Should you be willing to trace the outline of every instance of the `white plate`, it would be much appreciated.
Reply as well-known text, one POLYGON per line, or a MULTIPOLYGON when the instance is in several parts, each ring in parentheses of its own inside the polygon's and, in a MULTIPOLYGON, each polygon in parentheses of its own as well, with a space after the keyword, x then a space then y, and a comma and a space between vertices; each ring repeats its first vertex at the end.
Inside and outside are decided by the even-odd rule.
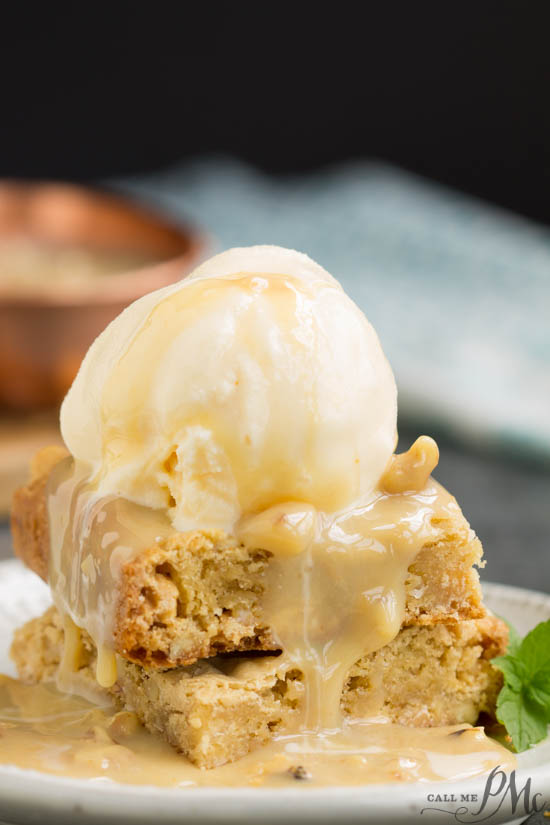
MULTIPOLYGON (((148 825, 231 823, 262 825, 300 823, 374 823, 381 825, 421 822, 431 825, 457 822, 474 822, 475 804, 457 820, 452 813, 461 803, 439 803, 443 811, 421 811, 430 805, 426 796, 431 792, 453 794, 460 798, 461 793, 483 793, 485 780, 452 783, 391 785, 313 789, 300 788, 280 789, 228 789, 222 788, 168 789, 62 778, 8 766, 0 766, 0 819, 23 825, 64 825, 102 823, 148 825)), ((17 561, 0 562, 0 672, 15 674, 7 653, 13 629, 29 618, 43 612, 50 602, 48 588, 17 561)), ((497 613, 508 619, 523 634, 540 621, 550 618, 550 596, 510 587, 485 584, 486 603, 497 613)), ((537 792, 550 801, 550 744, 548 740, 518 757, 517 787, 531 777, 531 793, 537 792)), ((486 822, 492 825, 510 820, 509 795, 507 801, 486 822)), ((515 819, 520 822, 527 816, 521 807, 515 814, 515 819)))

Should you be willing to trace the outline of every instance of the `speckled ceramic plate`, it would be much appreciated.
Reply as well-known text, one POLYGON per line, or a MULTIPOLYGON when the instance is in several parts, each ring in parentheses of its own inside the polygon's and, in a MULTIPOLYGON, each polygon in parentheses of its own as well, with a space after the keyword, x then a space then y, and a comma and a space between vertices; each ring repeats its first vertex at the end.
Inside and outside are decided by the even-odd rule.
MULTIPOLYGON (((509 792, 503 799, 495 797, 481 815, 476 815, 477 805, 460 802, 461 793, 483 795, 485 780, 452 783, 392 785, 313 789, 227 789, 223 788, 169 789, 129 786, 101 781, 60 778, 5 765, 0 767, 0 819, 13 824, 36 825, 112 824, 158 825, 232 823, 243 825, 267 825, 285 823, 373 823, 387 825, 421 822, 425 824, 486 822, 490 825, 527 819, 522 796, 515 816, 511 816, 509 792), (435 793, 457 796, 457 802, 445 801, 439 803, 428 800, 428 794, 435 793)), ((14 674, 7 651, 14 628, 32 616, 39 615, 50 603, 47 587, 16 561, 0 562, 0 672, 14 674)), ((523 634, 540 621, 550 618, 550 596, 501 585, 485 585, 486 601, 493 611, 505 617, 523 634)), ((550 800, 550 744, 548 740, 519 757, 516 784, 519 790, 531 777, 531 793, 541 794, 537 801, 550 800)))

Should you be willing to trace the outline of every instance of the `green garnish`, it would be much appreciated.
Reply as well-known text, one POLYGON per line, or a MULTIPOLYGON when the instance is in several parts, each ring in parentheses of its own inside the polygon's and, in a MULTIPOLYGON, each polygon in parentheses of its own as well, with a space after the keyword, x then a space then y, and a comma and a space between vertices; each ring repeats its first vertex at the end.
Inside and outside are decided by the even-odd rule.
POLYGON ((498 697, 496 710, 498 721, 505 726, 515 748, 519 752, 526 750, 530 745, 539 742, 547 736, 547 727, 550 722, 550 620, 538 624, 522 641, 511 627, 507 654, 492 660, 492 664, 502 672, 504 677, 504 684, 498 697))

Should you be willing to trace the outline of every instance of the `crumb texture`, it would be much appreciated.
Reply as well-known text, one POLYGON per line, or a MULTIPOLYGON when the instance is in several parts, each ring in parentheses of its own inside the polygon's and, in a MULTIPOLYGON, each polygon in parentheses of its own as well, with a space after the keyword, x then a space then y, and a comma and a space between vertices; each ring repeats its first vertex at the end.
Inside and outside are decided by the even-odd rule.
MULTIPOLYGON (((235 651, 276 650, 278 646, 271 630, 262 616, 262 598, 270 554, 265 550, 240 546, 234 538, 219 531, 196 531, 188 533, 177 533, 138 554, 121 569, 114 633, 116 652, 129 661, 151 668, 165 669, 187 665, 201 659, 235 651)), ((457 505, 450 516, 432 520, 433 536, 425 544, 408 570, 404 625, 433 625, 485 617, 477 566, 481 566, 482 547, 457 505)), ((12 517, 14 544, 17 553, 30 568, 46 579, 49 553, 46 483, 51 470, 68 453, 55 446, 44 450, 36 457, 32 481, 15 493, 12 517)))
MULTIPOLYGON (((268 741, 275 734, 291 730, 304 698, 304 686, 301 671, 280 657, 266 656, 260 658, 220 657, 165 671, 146 669, 121 658, 118 681, 110 692, 118 704, 134 712, 151 732, 160 735, 199 767, 210 768, 235 760, 268 741)), ((351 670, 341 699, 343 712, 353 719, 374 715, 408 726, 429 726, 469 722, 475 723, 480 712, 493 714, 497 695, 501 684, 501 674, 489 664, 491 658, 505 651, 507 640, 507 627, 500 619, 488 615, 485 619, 403 628, 393 641, 378 651, 362 658, 351 670)), ((50 608, 43 616, 28 623, 16 632, 11 652, 22 678, 28 681, 49 681, 55 677, 63 650, 63 631, 56 609, 50 608)), ((93 671, 96 653, 89 638, 85 637, 79 675, 85 680, 94 681, 93 671)))
POLYGON ((260 603, 265 573, 270 554, 265 551, 245 548, 220 531, 200 531, 175 535, 140 554, 123 568, 115 627, 115 642, 117 651, 128 660, 150 667, 182 666, 226 651, 277 650, 277 645, 268 628, 262 624, 260 603))
POLYGON ((505 651, 507 640, 507 627, 502 621, 493 617, 450 624, 438 624, 431 627, 416 626, 404 628, 392 642, 371 655, 360 660, 351 669, 343 696, 343 706, 347 713, 358 718, 379 715, 393 722, 418 727, 454 724, 460 722, 475 724, 481 712, 493 715, 502 680, 490 663, 491 658, 505 651))

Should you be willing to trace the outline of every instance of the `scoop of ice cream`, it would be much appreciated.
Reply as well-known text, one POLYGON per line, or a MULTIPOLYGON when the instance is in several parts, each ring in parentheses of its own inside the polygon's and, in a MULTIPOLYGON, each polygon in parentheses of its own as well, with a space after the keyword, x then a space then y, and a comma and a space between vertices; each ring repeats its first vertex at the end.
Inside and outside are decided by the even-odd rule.
POLYGON ((167 509, 176 529, 213 526, 231 529, 240 516, 287 501, 303 501, 330 513, 369 494, 384 471, 396 443, 396 389, 392 373, 373 327, 332 276, 303 253, 271 246, 232 249, 209 260, 181 282, 141 298, 114 320, 92 345, 62 406, 61 423, 64 440, 77 460, 88 462, 101 493, 120 495, 150 507, 167 509))

